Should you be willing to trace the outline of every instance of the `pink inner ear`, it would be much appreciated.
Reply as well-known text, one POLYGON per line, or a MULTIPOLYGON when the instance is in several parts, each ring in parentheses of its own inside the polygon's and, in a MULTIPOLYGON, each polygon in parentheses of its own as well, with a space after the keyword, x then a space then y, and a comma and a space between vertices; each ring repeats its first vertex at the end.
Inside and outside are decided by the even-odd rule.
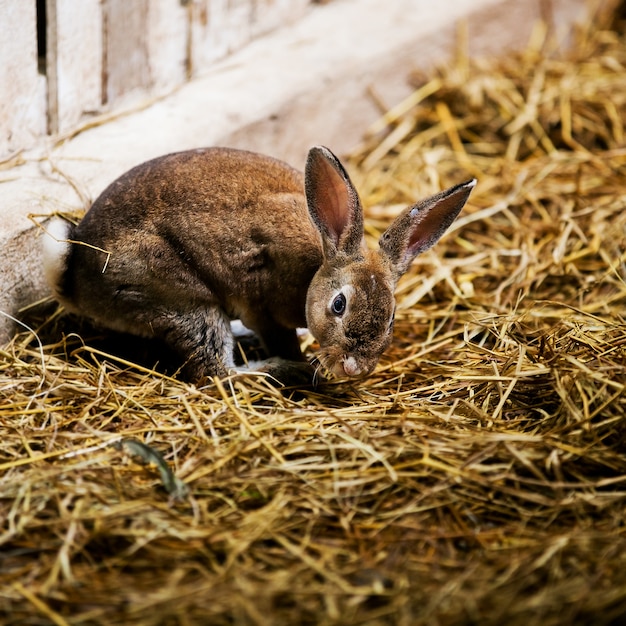
POLYGON ((452 194, 437 201, 427 208, 414 207, 410 212, 411 217, 415 219, 414 225, 410 232, 407 256, 413 257, 417 254, 430 248, 438 241, 456 217, 464 203, 459 201, 457 194, 452 194))
POLYGON ((339 250, 350 255, 358 253, 363 235, 363 217, 358 195, 340 161, 324 146, 317 146, 310 149, 305 169, 305 190, 307 203, 311 217, 322 235, 323 246, 326 254, 334 254, 339 250))
POLYGON ((317 209, 320 219, 324 224, 336 245, 346 227, 349 217, 349 200, 348 190, 345 183, 333 166, 324 159, 320 158, 317 165, 319 169, 316 178, 315 191, 317 199, 317 209))

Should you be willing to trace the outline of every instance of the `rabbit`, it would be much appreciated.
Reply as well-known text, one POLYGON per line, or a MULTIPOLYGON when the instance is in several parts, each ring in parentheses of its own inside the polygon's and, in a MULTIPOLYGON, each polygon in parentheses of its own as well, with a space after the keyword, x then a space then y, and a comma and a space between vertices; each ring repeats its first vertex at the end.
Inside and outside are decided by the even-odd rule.
POLYGON ((391 341, 395 309, 394 288, 416 255, 434 246, 462 209, 477 181, 473 179, 450 188, 404 210, 381 236, 378 251, 364 247, 363 213, 359 196, 341 162, 327 147, 317 146, 309 150, 304 175, 282 161, 253 152, 221 147, 196 149, 161 156, 135 167, 106 187, 77 226, 57 217, 47 226, 43 248, 44 269, 55 296, 67 310, 89 318, 104 327, 141 336, 160 338, 185 360, 186 374, 191 380, 226 376, 234 370, 234 341, 229 321, 238 319, 258 336, 270 359, 257 367, 279 379, 289 379, 289 372, 314 368, 305 361, 295 329, 307 327, 319 344, 317 368, 334 377, 362 377, 371 373, 391 341))

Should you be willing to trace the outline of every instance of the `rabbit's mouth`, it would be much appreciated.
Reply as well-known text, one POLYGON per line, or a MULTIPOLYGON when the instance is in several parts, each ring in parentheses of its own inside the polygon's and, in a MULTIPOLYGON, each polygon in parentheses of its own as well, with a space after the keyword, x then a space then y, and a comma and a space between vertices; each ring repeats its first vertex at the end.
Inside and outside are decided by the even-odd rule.
POLYGON ((362 368, 353 356, 348 356, 343 358, 343 360, 338 363, 343 370, 346 375, 353 377, 359 376, 364 373, 362 368))
POLYGON ((331 351, 321 351, 318 355, 319 362, 324 369, 335 377, 340 378, 348 377, 353 378, 363 376, 369 374, 375 367, 377 359, 367 360, 357 359, 353 354, 338 354, 331 351))

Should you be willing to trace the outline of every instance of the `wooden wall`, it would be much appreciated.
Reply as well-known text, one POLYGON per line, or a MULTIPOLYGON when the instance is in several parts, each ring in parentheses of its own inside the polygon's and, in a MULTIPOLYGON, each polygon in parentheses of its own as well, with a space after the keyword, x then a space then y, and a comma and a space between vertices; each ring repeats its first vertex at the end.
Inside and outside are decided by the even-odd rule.
POLYGON ((0 26, 4 35, 0 38, 0 160, 35 144, 41 136, 68 132, 95 114, 121 106, 133 99, 161 95, 207 69, 210 64, 243 46, 254 38, 302 15, 310 0, 0 0, 0 26))

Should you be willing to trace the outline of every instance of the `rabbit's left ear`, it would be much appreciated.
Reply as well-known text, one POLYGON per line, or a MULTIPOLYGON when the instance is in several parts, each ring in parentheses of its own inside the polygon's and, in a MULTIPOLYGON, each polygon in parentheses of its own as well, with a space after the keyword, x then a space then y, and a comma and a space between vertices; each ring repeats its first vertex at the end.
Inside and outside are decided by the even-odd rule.
POLYGON ((314 223, 322 235, 324 254, 326 258, 333 258, 339 250, 351 256, 359 253, 363 236, 363 215, 359 197, 344 168, 335 155, 328 149, 322 146, 315 146, 309 151, 305 171, 305 190, 308 208, 314 223))
POLYGON ((384 232, 379 241, 380 252, 390 260, 396 280, 406 272, 414 258, 431 247, 438 241, 455 219, 465 204, 472 190, 476 184, 476 180, 472 179, 443 191, 408 208, 396 218, 389 228, 384 232))

